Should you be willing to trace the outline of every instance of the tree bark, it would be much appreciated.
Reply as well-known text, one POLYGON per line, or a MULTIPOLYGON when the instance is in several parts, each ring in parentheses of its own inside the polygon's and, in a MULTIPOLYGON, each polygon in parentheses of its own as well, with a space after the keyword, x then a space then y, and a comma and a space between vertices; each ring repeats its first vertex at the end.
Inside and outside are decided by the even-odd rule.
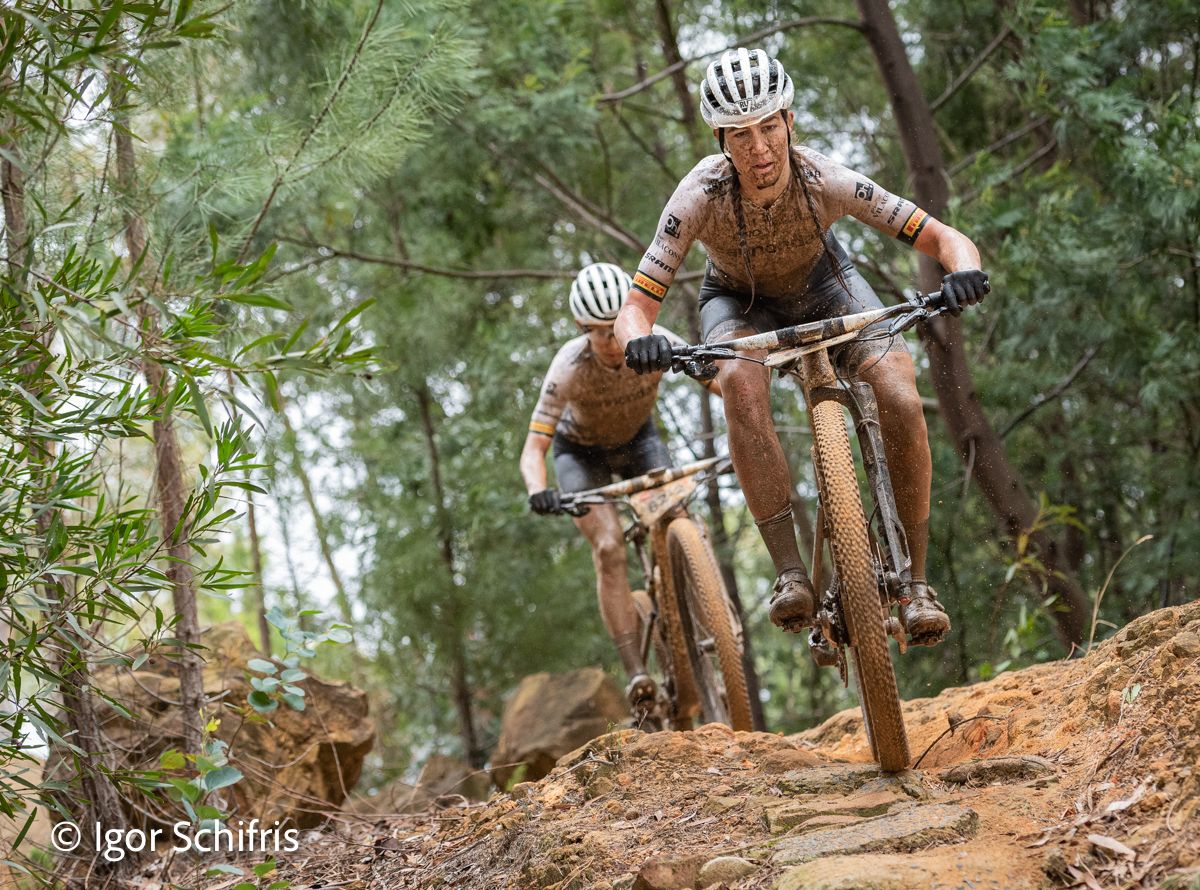
MULTIPOLYGON (((1001 527, 1010 537, 1030 529, 1038 510, 1003 448, 1003 443, 984 412, 973 385, 957 319, 942 316, 930 322, 922 332, 940 410, 952 438, 1001 527)), ((917 203, 936 218, 944 214, 948 199, 948 183, 932 113, 908 58, 887 0, 857 0, 866 36, 886 86, 917 203)), ((1060 639, 1068 646, 1082 642, 1090 609, 1086 596, 1076 580, 1060 571, 1057 540, 1043 531, 1033 533, 1031 542, 1046 570, 1033 579, 1039 594, 1043 584, 1058 597, 1059 604, 1053 613, 1060 639)), ((920 256, 920 284, 927 293, 939 289, 942 271, 933 259, 920 256)))
MULTIPOLYGON (((182 460, 172 416, 165 408, 172 388, 166 371, 154 358, 149 348, 160 336, 158 312, 148 300, 142 299, 136 304, 143 347, 142 369, 157 405, 164 407, 152 426, 154 444, 156 489, 160 522, 169 557, 166 574, 171 584, 174 610, 177 620, 174 635, 181 643, 179 667, 183 736, 186 753, 201 754, 205 719, 201 660, 196 650, 199 645, 199 622, 189 540, 190 528, 184 513, 186 484, 182 460)), ((115 85, 111 99, 117 125, 113 127, 117 158, 117 181, 125 200, 124 219, 124 237, 131 264, 137 264, 146 254, 148 243, 145 222, 136 207, 137 174, 136 159, 120 78, 114 78, 115 85)))
POLYGON ((656 0, 655 4, 657 25, 659 30, 664 58, 672 70, 671 79, 678 98, 682 116, 682 123, 689 132, 693 130, 696 122, 696 110, 690 84, 686 76, 684 61, 679 49, 673 25, 673 19, 668 0, 656 0))
MULTIPOLYGON (((3 233, 9 280, 14 288, 22 288, 28 277, 23 269, 25 252, 28 245, 28 232, 25 202, 24 173, 20 165, 12 159, 20 158, 19 136, 21 129, 17 118, 5 116, 0 122, 4 136, 0 143, 6 154, 0 158, 0 201, 4 214, 4 224, 3 233)), ((7 94, 13 87, 12 77, 5 71, 0 77, 0 94, 7 94)))
MULTIPOLYGON (((24 199, 24 177, 21 168, 6 156, 0 162, 0 194, 3 203, 5 244, 10 280, 15 284, 26 280, 22 267, 28 239, 24 199)), ((3 145, 9 155, 16 156, 17 147, 14 141, 3 145)))
POLYGON ((419 410, 430 463, 430 476, 434 492, 440 550, 447 577, 446 612, 450 620, 445 639, 450 660, 452 695, 458 718, 460 734, 466 756, 472 767, 479 769, 486 763, 486 752, 481 749, 476 730, 473 712, 473 694, 469 682, 468 660, 466 650, 462 592, 456 579, 453 534, 441 476, 440 462, 431 410, 432 399, 426 382, 422 381, 414 390, 419 410))

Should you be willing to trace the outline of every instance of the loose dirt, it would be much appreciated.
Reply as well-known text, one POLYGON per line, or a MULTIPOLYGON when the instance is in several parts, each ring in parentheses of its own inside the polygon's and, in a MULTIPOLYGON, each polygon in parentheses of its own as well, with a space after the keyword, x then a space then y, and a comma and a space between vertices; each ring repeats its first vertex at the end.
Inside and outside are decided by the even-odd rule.
POLYGON ((273 879, 289 879, 292 887, 515 888, 522 890, 675 890, 698 887, 845 890, 907 888, 1200 887, 1200 603, 1144 615, 1081 659, 1042 665, 904 704, 905 718, 919 766, 896 776, 883 775, 871 765, 858 711, 847 711, 798 736, 739 733, 714 724, 690 733, 612 732, 561 759, 549 776, 481 803, 308 833, 301 851, 283 859, 273 879))

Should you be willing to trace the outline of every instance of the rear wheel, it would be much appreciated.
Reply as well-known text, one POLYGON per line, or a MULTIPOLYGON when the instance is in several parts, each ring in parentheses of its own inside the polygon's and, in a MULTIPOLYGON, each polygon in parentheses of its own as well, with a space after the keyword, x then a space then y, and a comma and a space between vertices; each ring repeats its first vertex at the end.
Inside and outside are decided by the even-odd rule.
POLYGON ((709 542, 698 524, 688 517, 679 517, 667 529, 668 553, 693 675, 696 681, 704 721, 725 723, 736 730, 753 730, 753 719, 743 658, 744 647, 740 622, 730 600, 709 542))
POLYGON ((911 758, 884 623, 886 616, 881 602, 865 517, 841 405, 828 399, 812 407, 813 446, 820 456, 816 462, 828 533, 854 665, 867 734, 875 758, 885 771, 894 772, 906 769, 911 758))

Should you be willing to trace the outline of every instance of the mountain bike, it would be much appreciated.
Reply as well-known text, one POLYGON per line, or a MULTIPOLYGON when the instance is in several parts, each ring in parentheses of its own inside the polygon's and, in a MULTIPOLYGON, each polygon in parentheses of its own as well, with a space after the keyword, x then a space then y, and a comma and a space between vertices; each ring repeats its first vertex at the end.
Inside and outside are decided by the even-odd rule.
POLYGON ((743 658, 745 641, 738 612, 731 601, 703 524, 688 514, 688 505, 706 485, 731 468, 728 458, 709 458, 674 468, 665 468, 595 489, 563 494, 563 510, 572 515, 582 515, 590 505, 610 503, 628 508, 633 519, 624 536, 633 544, 644 572, 645 588, 632 592, 640 621, 641 654, 658 686, 658 697, 644 716, 648 726, 688 730, 698 714, 704 723, 722 722, 737 730, 751 730, 753 719, 743 658))
POLYGON ((896 336, 922 321, 946 311, 940 292, 888 307, 805 324, 713 344, 674 348, 674 369, 693 374, 712 373, 712 362, 737 359, 759 362, 799 381, 812 427, 812 453, 818 496, 817 519, 811 578, 821 579, 823 550, 827 539, 833 568, 831 583, 820 599, 814 627, 809 636, 810 651, 819 666, 836 666, 844 684, 848 685, 848 664, 852 663, 872 755, 886 772, 907 769, 910 755, 888 640, 895 639, 902 655, 909 642, 902 621, 901 598, 912 579, 910 558, 886 463, 876 400, 869 383, 838 379, 828 350, 854 340, 896 336), (848 408, 856 430, 874 507, 869 515, 865 512, 843 410, 848 408), (866 331, 868 326, 893 318, 885 334, 866 331), (766 351, 765 360, 744 354, 766 351))

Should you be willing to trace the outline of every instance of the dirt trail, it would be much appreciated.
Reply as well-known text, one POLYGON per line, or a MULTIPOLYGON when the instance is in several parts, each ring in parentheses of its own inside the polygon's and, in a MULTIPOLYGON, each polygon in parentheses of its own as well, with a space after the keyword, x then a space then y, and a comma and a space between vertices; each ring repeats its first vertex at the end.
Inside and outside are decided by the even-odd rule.
POLYGON ((1200 602, 1141 617, 1083 659, 1034 667, 904 706, 915 753, 932 746, 918 769, 887 777, 869 764, 857 711, 842 712, 816 729, 789 738, 709 726, 692 733, 614 732, 563 758, 549 776, 477 805, 375 823, 365 847, 362 828, 310 838, 303 860, 285 864, 279 873, 301 886, 460 888, 520 888, 524 890, 675 890, 679 888, 873 888, 1200 887, 1200 602))

